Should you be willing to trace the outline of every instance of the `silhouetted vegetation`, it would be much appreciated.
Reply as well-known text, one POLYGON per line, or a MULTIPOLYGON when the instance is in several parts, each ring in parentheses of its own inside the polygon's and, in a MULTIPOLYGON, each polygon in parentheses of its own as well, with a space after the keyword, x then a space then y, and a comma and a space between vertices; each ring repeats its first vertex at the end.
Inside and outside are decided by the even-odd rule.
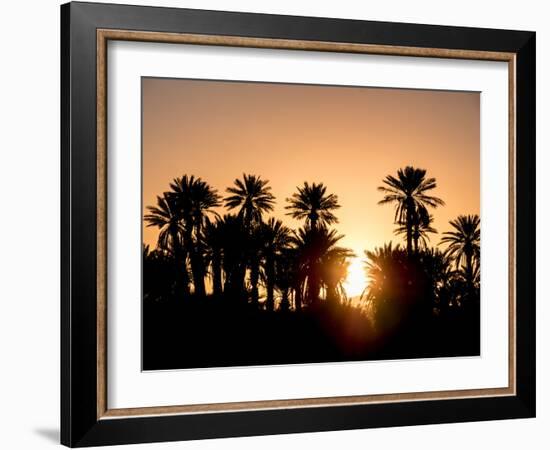
POLYGON ((225 190, 225 197, 201 178, 185 175, 172 181, 168 190, 157 197, 156 205, 148 207, 144 219, 147 226, 158 228, 157 246, 153 249, 143 245, 143 369, 160 369, 260 364, 278 364, 374 359, 479 355, 480 223, 478 215, 464 215, 452 220, 437 246, 430 247, 430 237, 437 235, 430 210, 445 206, 443 200, 430 194, 437 186, 435 178, 427 178, 425 169, 406 167, 385 177, 379 189, 383 195, 379 203, 394 205, 395 234, 404 238, 404 246, 390 242, 364 252, 364 268, 368 282, 361 296, 349 299, 344 286, 351 258, 358 256, 340 244, 343 237, 334 227, 338 222, 339 198, 322 183, 303 183, 286 202, 287 215, 304 222, 300 228, 293 230, 271 215, 276 201, 267 180, 255 175, 244 174, 225 190))

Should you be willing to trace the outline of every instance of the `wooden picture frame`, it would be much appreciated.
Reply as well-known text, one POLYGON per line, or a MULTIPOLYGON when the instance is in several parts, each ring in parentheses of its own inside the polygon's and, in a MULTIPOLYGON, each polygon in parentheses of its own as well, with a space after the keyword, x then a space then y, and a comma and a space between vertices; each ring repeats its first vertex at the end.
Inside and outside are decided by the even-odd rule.
POLYGON ((76 2, 61 6, 61 114, 62 118, 61 191, 62 216, 61 245, 62 264, 61 297, 61 442, 69 447, 317 431, 530 417, 535 416, 535 33, 529 32, 359 21, 85 3, 76 2), (106 54, 108 40, 117 40, 335 52, 506 61, 509 68, 509 276, 509 382, 506 388, 261 401, 121 409, 109 409, 107 402, 107 364, 106 355, 107 329, 106 284, 107 262, 106 181, 107 177, 106 54))

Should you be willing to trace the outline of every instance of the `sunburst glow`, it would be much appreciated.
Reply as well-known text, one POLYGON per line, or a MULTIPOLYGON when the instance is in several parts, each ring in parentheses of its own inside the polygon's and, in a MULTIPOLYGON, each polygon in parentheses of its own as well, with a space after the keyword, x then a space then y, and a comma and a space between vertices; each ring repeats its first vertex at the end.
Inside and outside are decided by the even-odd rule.
POLYGON ((361 295, 361 294, 367 285, 367 279, 365 275, 363 259, 359 257, 351 258, 350 264, 347 271, 347 275, 346 279, 343 284, 345 290, 348 297, 355 297, 361 295))

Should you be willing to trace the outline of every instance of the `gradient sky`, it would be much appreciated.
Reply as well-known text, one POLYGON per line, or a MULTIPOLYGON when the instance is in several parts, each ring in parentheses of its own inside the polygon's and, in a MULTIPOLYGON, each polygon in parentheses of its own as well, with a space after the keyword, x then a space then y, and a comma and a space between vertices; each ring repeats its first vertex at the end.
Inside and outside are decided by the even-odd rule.
MULTIPOLYGON (((345 236, 341 243, 363 257, 363 251, 390 241, 401 242, 393 233, 393 206, 376 204, 383 196, 376 189, 387 174, 395 174, 398 168, 411 165, 427 169, 428 175, 436 178, 438 186, 431 192, 446 201, 446 206, 433 210, 434 226, 440 233, 432 237, 431 243, 438 244, 441 233, 449 229, 448 221, 460 214, 480 214, 480 106, 478 93, 369 88, 143 78, 143 206, 153 205, 157 194, 164 192, 173 178, 187 174, 202 177, 225 196, 225 188, 244 173, 258 174, 269 181, 278 203, 273 214, 293 228, 301 224, 285 215, 285 200, 305 181, 326 183, 330 192, 337 194, 342 207, 336 213, 340 222, 336 227, 345 236)), ((144 227, 144 242, 155 247, 158 229, 144 227)))

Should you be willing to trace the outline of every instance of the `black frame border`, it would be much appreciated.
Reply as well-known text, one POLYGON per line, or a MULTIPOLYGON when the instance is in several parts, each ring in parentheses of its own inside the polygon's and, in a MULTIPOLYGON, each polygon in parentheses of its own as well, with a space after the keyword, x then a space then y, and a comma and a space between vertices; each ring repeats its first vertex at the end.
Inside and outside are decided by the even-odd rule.
POLYGON ((73 447, 305 432, 533 417, 536 409, 535 344, 535 57, 536 34, 532 32, 319 18, 74 2, 61 7, 61 444, 73 447), (510 396, 296 408, 216 413, 97 419, 97 296, 96 155, 96 29, 111 29, 267 38, 516 53, 516 396, 510 396))

